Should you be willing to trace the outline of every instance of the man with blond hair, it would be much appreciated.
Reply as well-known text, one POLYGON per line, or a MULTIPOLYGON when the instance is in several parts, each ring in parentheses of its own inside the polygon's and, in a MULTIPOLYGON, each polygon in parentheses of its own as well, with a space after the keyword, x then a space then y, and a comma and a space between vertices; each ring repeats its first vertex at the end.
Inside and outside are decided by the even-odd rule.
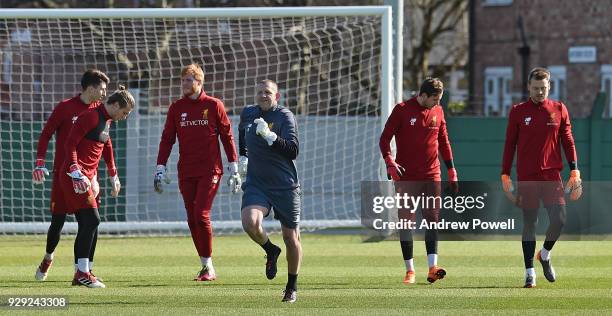
POLYGON ((230 174, 228 184, 234 194, 240 190, 241 179, 238 173, 237 157, 231 125, 222 101, 206 94, 203 89, 204 73, 199 64, 190 64, 181 70, 181 85, 183 97, 170 105, 160 143, 154 180, 154 190, 160 194, 164 191, 162 182, 169 183, 166 165, 174 143, 178 138, 179 146, 178 170, 179 186, 187 213, 187 220, 193 241, 200 259, 202 267, 194 280, 199 281, 212 281, 217 278, 212 261, 212 229, 210 214, 214 198, 217 192, 223 171, 219 142, 220 138, 229 162, 228 170, 230 174))

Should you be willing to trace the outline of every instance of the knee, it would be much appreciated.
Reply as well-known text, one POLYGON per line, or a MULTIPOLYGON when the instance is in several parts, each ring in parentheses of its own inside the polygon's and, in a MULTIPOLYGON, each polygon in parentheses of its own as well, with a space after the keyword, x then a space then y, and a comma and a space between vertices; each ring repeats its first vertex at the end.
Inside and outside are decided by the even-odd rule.
POLYGON ((300 242, 299 233, 295 230, 293 230, 289 232, 283 232, 283 240, 286 246, 286 247, 296 249, 300 247, 300 242))

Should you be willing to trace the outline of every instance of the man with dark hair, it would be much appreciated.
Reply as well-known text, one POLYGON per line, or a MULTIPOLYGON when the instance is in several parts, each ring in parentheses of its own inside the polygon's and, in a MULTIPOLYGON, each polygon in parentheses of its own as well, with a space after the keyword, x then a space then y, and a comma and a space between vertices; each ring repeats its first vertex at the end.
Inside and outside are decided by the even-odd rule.
MULTIPOLYGON (((78 223, 78 230, 74 246, 74 253, 77 260, 77 270, 74 275, 72 285, 80 285, 92 288, 102 288, 106 287, 90 270, 89 259, 94 240, 100 220, 97 202, 93 184, 100 159, 106 143, 111 142, 109 132, 112 121, 125 120, 135 106, 134 97, 121 85, 108 99, 106 104, 86 111, 79 115, 66 140, 66 158, 60 171, 59 181, 68 208, 74 213, 78 223)), ((121 188, 115 187, 113 196, 117 196, 121 188)))
POLYGON ((577 166, 577 154, 571 129, 570 116, 564 103, 548 99, 550 84, 550 72, 544 68, 535 68, 530 73, 528 79, 529 101, 513 105, 509 114, 503 158, 501 179, 506 195, 522 209, 524 222, 522 241, 524 263, 526 270, 524 288, 532 288, 536 286, 536 275, 533 266, 533 259, 536 246, 536 234, 537 216, 541 199, 548 212, 549 223, 543 248, 536 255, 543 268, 544 275, 549 282, 553 282, 557 279, 550 260, 550 253, 564 226, 566 214, 563 185, 560 173, 563 167, 560 143, 563 147, 570 169, 570 178, 565 188, 571 200, 577 200, 582 194, 580 173, 577 166), (515 152, 517 153, 517 168, 518 193, 515 198, 513 194, 514 189, 510 175, 515 152))
MULTIPOLYGON (((98 70, 90 69, 83 74, 81 80, 82 92, 74 97, 62 101, 55 107, 43 129, 39 138, 37 150, 35 168, 32 174, 32 180, 34 184, 42 184, 49 173, 45 166, 45 157, 49 141, 55 133, 56 138, 50 206, 51 214, 51 223, 47 233, 46 252, 42 261, 36 271, 35 278, 40 281, 44 281, 53 262, 54 252, 59 242, 66 215, 73 212, 67 205, 59 183, 60 170, 65 158, 65 143, 69 133, 78 116, 83 112, 89 109, 96 108, 101 105, 101 101, 106 95, 107 85, 110 81, 107 75, 98 70)), ((120 185, 113 157, 112 142, 105 143, 103 154, 113 188, 114 193, 120 185)), ((93 188, 96 198, 99 192, 99 187, 96 174, 93 179, 93 188)), ((90 270, 93 266, 93 258, 97 238, 94 237, 92 251, 90 255, 90 270)))
MULTIPOLYGON (((387 167, 388 176, 395 182, 396 191, 401 194, 435 196, 439 196, 441 192, 441 176, 438 152, 440 152, 448 170, 449 187, 453 193, 458 192, 458 176, 454 165, 451 147, 447 132, 443 110, 439 103, 443 94, 443 83, 437 78, 426 78, 422 84, 418 96, 398 104, 394 108, 386 123, 380 139, 380 149, 387 167), (394 136, 397 146, 397 156, 393 159, 390 143, 394 136)), ((446 271, 437 265, 437 249, 438 235, 436 229, 427 229, 425 233, 425 240, 429 269, 427 280, 431 283, 446 276, 446 271)), ((404 284, 412 284, 416 283, 413 259, 413 242, 411 230, 400 230, 400 244, 406 268, 404 284)), ((424 219, 430 222, 437 222, 439 218, 439 211, 440 205, 430 205, 421 210, 424 219)), ((414 221, 416 213, 405 209, 399 209, 398 214, 400 218, 414 221)))

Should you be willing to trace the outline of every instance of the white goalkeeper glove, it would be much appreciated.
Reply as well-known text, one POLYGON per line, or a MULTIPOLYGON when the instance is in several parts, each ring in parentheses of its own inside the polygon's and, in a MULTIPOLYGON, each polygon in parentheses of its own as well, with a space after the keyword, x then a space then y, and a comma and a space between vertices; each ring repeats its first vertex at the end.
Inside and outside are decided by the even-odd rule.
POLYGON ((38 185, 43 183, 45 180, 45 176, 49 176, 49 172, 47 168, 45 166, 45 161, 42 159, 37 159, 36 162, 36 166, 32 173, 32 179, 33 183, 38 185))
POLYGON ((163 191, 162 185, 162 181, 168 184, 170 183, 170 179, 167 174, 167 171, 166 166, 162 165, 157 165, 156 170, 154 177, 154 188, 157 193, 161 194, 163 191))
POLYGON ((228 171, 230 175, 228 178, 227 184, 233 194, 237 194, 241 189, 242 181, 241 177, 239 173, 238 163, 236 162, 230 162, 230 163, 227 168, 228 171))
POLYGON ((72 178, 73 188, 75 193, 80 194, 86 193, 91 187, 91 183, 87 176, 83 175, 80 169, 80 166, 76 164, 72 164, 69 168, 69 173, 66 173, 72 178))
POLYGON ((95 174, 91 180, 91 187, 94 197, 98 197, 100 189, 99 183, 97 179, 97 174, 95 174))
POLYGON ((240 156, 238 166, 238 171, 242 178, 245 178, 247 173, 248 165, 248 157, 244 156, 240 156))
POLYGON ((256 130, 256 134, 262 137, 267 142, 270 147, 277 138, 277 135, 269 129, 268 125, 264 119, 262 118, 258 118, 253 121, 257 124, 256 130))
POLYGON ((110 177, 111 187, 111 195, 112 197, 116 197, 118 196, 121 189, 121 185, 120 180, 117 173, 116 175, 110 177))

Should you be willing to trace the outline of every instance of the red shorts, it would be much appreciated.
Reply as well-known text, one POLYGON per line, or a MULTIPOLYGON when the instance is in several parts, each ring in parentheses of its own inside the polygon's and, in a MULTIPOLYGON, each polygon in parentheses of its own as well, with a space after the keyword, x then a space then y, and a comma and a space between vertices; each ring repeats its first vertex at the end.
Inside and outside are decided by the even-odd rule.
POLYGON ((420 209, 423 218, 427 220, 427 222, 438 222, 441 205, 441 182, 428 180, 430 181, 401 181, 395 183, 396 192, 403 196, 405 194, 409 196, 421 197, 421 199, 426 199, 416 208, 413 207, 408 209, 402 208, 398 208, 398 215, 399 219, 404 219, 412 221, 416 221, 416 209, 420 209))
POLYGON ((71 213, 65 200, 60 181, 59 177, 60 173, 59 171, 54 171, 53 174, 51 193, 51 199, 50 210, 53 215, 60 215, 68 213, 71 213))
POLYGON ((520 202, 519 206, 524 209, 529 210, 537 210, 540 206, 540 199, 541 199, 545 207, 552 205, 565 205, 564 190, 562 181, 559 170, 547 170, 538 175, 533 175, 518 181, 518 194, 517 198, 520 202))
MULTIPOLYGON (((59 172, 60 184, 60 188, 63 193, 64 201, 63 201, 67 207, 66 213, 75 213, 82 209, 98 208, 98 203, 92 189, 93 184, 88 191, 82 194, 78 194, 74 192, 74 190, 71 177, 65 172, 59 172)), ((90 177, 89 181, 93 183, 98 180, 92 180, 90 177)))

